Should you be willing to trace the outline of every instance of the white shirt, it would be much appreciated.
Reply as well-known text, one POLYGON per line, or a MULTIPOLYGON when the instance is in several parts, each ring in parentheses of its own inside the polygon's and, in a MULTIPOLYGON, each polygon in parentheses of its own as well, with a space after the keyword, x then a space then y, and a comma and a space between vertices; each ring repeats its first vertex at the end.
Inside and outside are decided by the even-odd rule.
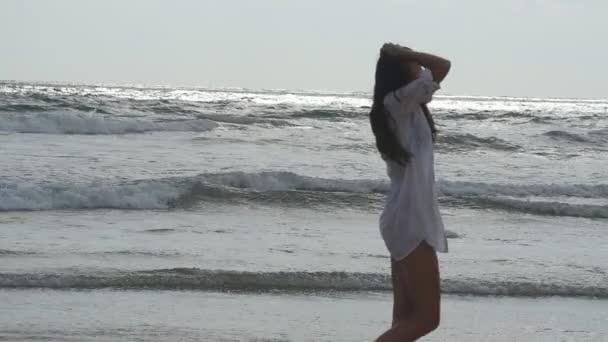
POLYGON ((393 92, 387 94, 384 100, 385 109, 394 120, 393 129, 401 145, 413 155, 405 167, 391 160, 386 160, 388 175, 391 181, 384 209, 380 217, 380 231, 393 260, 401 260, 414 250, 424 240, 438 252, 447 252, 448 247, 443 224, 438 208, 435 186, 433 143, 431 130, 420 105, 431 101, 433 93, 440 88, 438 83, 434 82, 431 70, 423 69, 417 79, 393 92))

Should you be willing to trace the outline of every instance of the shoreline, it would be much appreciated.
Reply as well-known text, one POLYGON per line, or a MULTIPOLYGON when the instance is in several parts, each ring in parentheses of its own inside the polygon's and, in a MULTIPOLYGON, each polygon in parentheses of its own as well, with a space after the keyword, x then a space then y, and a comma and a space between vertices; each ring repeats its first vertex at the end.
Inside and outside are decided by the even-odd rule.
MULTIPOLYGON (((89 291, 15 290, 1 289, 0 300, 5 304, 0 312, 0 321, 6 322, 0 332, 0 337, 25 341, 48 339, 102 341, 130 341, 136 339, 151 341, 181 340, 228 341, 370 341, 390 325, 391 294, 372 292, 355 294, 323 295, 281 294, 245 294, 187 291, 123 291, 101 290, 89 291)), ((578 341, 608 341, 608 300, 549 297, 540 299, 496 297, 479 297, 447 295, 442 300, 442 323, 439 329, 427 337, 424 341, 554 341, 559 340, 578 341)))

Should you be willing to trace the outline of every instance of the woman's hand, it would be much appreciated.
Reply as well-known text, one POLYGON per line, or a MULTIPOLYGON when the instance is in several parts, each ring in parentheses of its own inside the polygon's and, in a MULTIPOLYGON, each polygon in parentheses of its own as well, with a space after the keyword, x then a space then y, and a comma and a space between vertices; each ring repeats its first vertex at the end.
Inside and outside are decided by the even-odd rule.
POLYGON ((413 59, 415 53, 412 49, 398 45, 398 44, 389 43, 385 43, 382 47, 381 49, 381 53, 384 54, 391 56, 397 57, 408 58, 413 59))
POLYGON ((430 69, 433 75, 433 80, 439 83, 446 77, 450 70, 451 64, 449 60, 427 53, 418 52, 406 47, 391 43, 385 43, 381 49, 381 53, 399 58, 400 58, 405 62, 416 62, 420 64, 424 67, 430 69))

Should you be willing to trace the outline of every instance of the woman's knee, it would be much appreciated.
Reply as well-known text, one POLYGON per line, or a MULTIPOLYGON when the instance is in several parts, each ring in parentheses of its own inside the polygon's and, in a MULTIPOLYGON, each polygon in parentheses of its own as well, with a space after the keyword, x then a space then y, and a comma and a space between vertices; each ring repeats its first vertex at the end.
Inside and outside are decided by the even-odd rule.
POLYGON ((434 314, 429 314, 423 315, 419 317, 416 319, 417 323, 420 327, 421 335, 422 336, 426 335, 435 330, 439 327, 440 321, 440 316, 437 312, 437 314, 432 313, 434 314))
POLYGON ((439 327, 440 323, 440 311, 428 307, 422 310, 417 309, 413 312, 411 316, 411 320, 417 325, 421 335, 419 336, 423 336, 435 330, 439 327))
POLYGON ((425 313, 415 314, 418 316, 414 320, 419 327, 423 334, 425 335, 435 330, 439 327, 440 320, 440 316, 438 312, 429 312, 425 313))

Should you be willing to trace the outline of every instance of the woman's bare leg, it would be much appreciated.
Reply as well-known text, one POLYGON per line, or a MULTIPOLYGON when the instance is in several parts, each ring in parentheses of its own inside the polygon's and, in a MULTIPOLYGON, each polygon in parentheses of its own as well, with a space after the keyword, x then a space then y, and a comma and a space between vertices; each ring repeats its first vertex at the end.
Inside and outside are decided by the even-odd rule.
POLYGON ((409 292, 408 285, 406 281, 407 274, 400 274, 403 272, 398 272, 397 262, 391 258, 391 274, 393 294, 393 310, 392 325, 395 325, 409 316, 413 310, 413 302, 409 292))
POLYGON ((407 290, 411 297, 413 305, 413 309, 406 318, 401 319, 390 329, 378 338, 375 342, 411 342, 427 334, 432 331, 439 325, 440 313, 440 284, 438 263, 436 254, 433 248, 424 241, 411 253, 405 258, 395 263, 395 268, 396 272, 401 279, 405 279, 407 286, 407 290))

